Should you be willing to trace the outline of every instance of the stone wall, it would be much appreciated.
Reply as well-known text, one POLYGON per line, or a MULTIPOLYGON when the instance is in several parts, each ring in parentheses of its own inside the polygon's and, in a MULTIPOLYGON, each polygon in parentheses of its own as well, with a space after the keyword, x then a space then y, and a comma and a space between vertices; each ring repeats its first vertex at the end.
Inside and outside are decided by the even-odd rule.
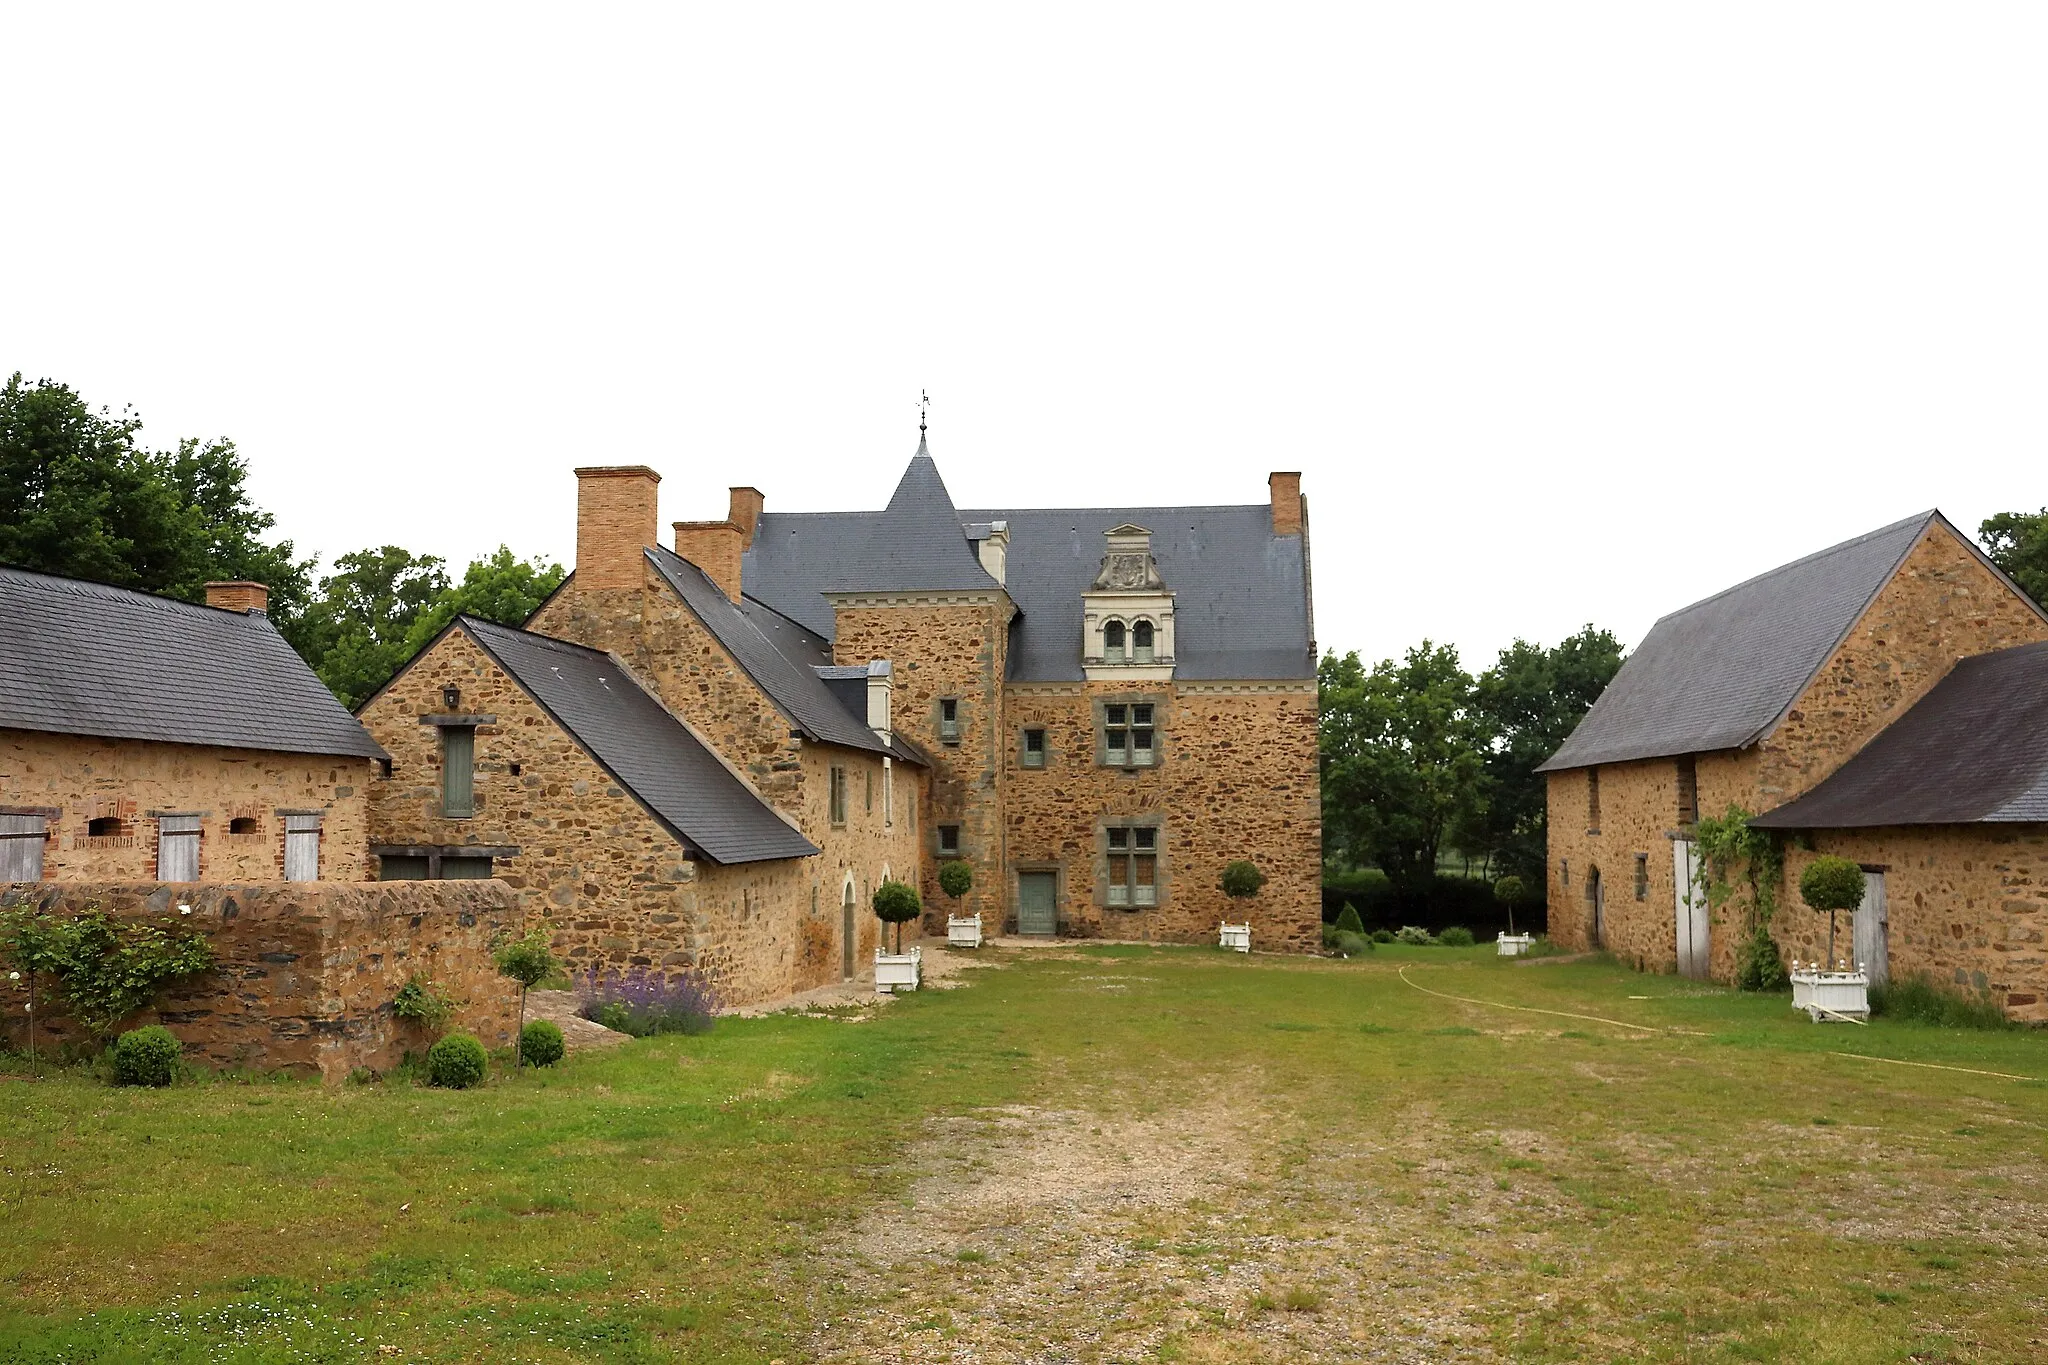
POLYGON ((907 601, 889 605, 838 604, 833 659, 844 666, 888 658, 893 663, 891 722, 933 761, 919 825, 925 836, 919 890, 928 909, 927 926, 942 927, 944 914, 955 907, 938 889, 936 842, 940 825, 959 825, 962 858, 974 868, 975 887, 956 907, 961 914, 980 913, 989 928, 1003 919, 1005 875, 1003 808, 1005 777, 1003 756, 1009 741, 1001 682, 1007 667, 1008 598, 992 591, 958 603, 907 601), (948 697, 957 702, 958 742, 948 745, 940 737, 940 703, 948 697))
POLYGON ((1940 681, 1960 658, 2048 639, 2048 623, 1945 527, 1932 525, 1779 724, 1759 745, 1758 811, 1775 807, 1814 787, 1940 681))
MULTIPOLYGON (((1816 961, 1826 957, 1828 920, 1798 899, 1798 878, 1813 857, 1837 854, 1884 873, 1888 914, 1887 957, 1892 980, 1922 976, 1945 988, 1967 994, 1987 994, 2015 1019, 2048 1024, 2048 825, 1952 826, 1814 832, 1812 849, 1787 847, 1784 891, 1772 934, 1787 960, 1816 961)), ((1836 956, 1853 957, 1853 914, 1837 917, 1836 956)))
POLYGON ((322 813, 319 872, 321 880, 358 881, 366 877, 367 789, 376 766, 364 758, 293 754, 0 729, 0 807, 51 811, 52 838, 45 842, 43 874, 49 880, 138 881, 157 876, 157 813, 201 813, 200 877, 208 881, 271 880, 283 876, 284 811, 322 813), (122 820, 124 833, 95 837, 88 834, 89 821, 107 817, 122 820), (236 819, 254 823, 248 833, 229 832, 236 819))
MULTIPOLYGON (((494 940, 519 931, 519 908, 508 888, 493 882, 183 884, 46 882, 0 887, 0 909, 32 905, 55 914, 75 914, 94 905, 123 919, 168 916, 209 936, 218 963, 213 971, 167 986, 156 1005, 121 1025, 125 1029, 161 1021, 181 1039, 190 1058, 214 1066, 286 1071, 338 1081, 356 1067, 386 1071, 433 1041, 418 1026, 394 1017, 395 993, 416 973, 430 977, 461 1004, 451 1027, 474 1032, 492 1049, 513 1044, 517 988, 497 973, 491 954, 494 940)), ((15 1048, 26 1046, 26 986, 0 981, 6 1041, 15 1048)), ((59 1006, 37 1012, 39 1047, 80 1043, 85 1036, 59 1006)))
POLYGON ((1006 747, 1009 926, 1014 927, 1018 872, 1057 871, 1061 933, 1169 942, 1214 942, 1218 922, 1250 918, 1255 947, 1263 951, 1313 951, 1320 948, 1321 800, 1317 780, 1317 708, 1314 684, 1127 684, 1123 683, 1013 684, 1007 691, 1010 742, 1006 747), (1126 819, 1157 820, 1159 831, 1157 907, 1111 907, 1106 900, 1109 825, 1126 819), (1129 770, 1099 763, 1097 707, 1107 701, 1135 701, 1155 705, 1155 764, 1129 770), (1241 857, 1256 863, 1269 879, 1257 897, 1239 906, 1219 889, 1223 867, 1241 857), (1028 727, 1047 731, 1044 768, 1021 766, 1021 732, 1028 727))

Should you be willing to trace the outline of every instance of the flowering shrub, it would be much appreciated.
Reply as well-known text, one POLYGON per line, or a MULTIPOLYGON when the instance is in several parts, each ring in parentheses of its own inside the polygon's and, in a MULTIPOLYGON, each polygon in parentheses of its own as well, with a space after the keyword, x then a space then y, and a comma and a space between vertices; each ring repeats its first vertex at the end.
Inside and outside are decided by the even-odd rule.
POLYGON ((1420 946, 1432 945, 1435 940, 1426 929, 1416 926, 1403 926, 1394 937, 1400 943, 1420 946))
POLYGON ((624 974, 593 969, 578 982, 579 1016, 639 1038, 666 1033, 700 1034, 711 1030, 718 1004, 714 990, 695 972, 671 977, 638 968, 624 974))

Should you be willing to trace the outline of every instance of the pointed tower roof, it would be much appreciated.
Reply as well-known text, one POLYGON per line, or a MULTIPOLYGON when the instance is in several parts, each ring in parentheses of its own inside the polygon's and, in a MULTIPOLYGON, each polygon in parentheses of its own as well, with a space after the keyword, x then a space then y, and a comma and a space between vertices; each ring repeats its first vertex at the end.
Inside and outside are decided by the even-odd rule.
POLYGON ((919 447, 884 511, 867 519, 866 535, 851 555, 829 573, 826 591, 967 591, 1000 587, 981 563, 921 433, 919 447))

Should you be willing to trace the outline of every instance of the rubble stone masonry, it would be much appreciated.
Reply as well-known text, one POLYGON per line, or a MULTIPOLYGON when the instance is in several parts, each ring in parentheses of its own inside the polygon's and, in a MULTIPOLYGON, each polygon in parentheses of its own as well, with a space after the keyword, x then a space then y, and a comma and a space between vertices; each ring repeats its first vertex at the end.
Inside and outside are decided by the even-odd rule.
MULTIPOLYGON (((193 884, 99 882, 25 883, 0 888, 0 909, 30 906, 68 916, 95 906, 122 920, 168 917, 207 935, 215 952, 214 970, 167 985, 156 1004, 122 1024, 123 1030, 161 1021, 179 1037, 189 1057, 210 1065, 315 1075, 336 1083, 358 1066, 384 1072, 432 1043, 432 1036, 392 1012, 397 991, 416 973, 428 977, 459 1003, 450 1027, 473 1032, 491 1049, 512 1046, 517 990, 495 970, 491 945, 520 926, 516 899, 506 887, 493 881, 466 882, 193 884)), ((79 1044, 86 1035, 62 1010, 61 995, 45 990, 36 1014, 39 1048, 79 1044)), ((5 1039, 12 1048, 26 1047, 26 983, 0 983, 5 1039)))
POLYGON ((157 817, 159 813, 201 815, 200 878, 207 881, 257 881, 283 878, 284 812, 322 814, 318 875, 321 880, 358 881, 369 875, 364 855, 368 789, 376 768, 368 759, 281 753, 0 729, 0 808, 41 813, 49 818, 51 837, 45 842, 43 874, 47 880, 141 881, 157 876, 157 817), (91 836, 90 822, 103 819, 119 820, 119 832, 91 836))

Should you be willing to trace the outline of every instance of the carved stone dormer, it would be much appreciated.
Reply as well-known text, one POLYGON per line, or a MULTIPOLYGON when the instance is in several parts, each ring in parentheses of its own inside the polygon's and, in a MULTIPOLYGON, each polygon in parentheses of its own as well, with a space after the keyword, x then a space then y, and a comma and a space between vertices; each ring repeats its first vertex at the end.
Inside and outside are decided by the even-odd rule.
POLYGON ((1084 596, 1084 673, 1089 679, 1144 680, 1171 680, 1174 669, 1174 595, 1163 582, 1151 550, 1151 531, 1128 522, 1105 532, 1106 550, 1099 574, 1084 596))

